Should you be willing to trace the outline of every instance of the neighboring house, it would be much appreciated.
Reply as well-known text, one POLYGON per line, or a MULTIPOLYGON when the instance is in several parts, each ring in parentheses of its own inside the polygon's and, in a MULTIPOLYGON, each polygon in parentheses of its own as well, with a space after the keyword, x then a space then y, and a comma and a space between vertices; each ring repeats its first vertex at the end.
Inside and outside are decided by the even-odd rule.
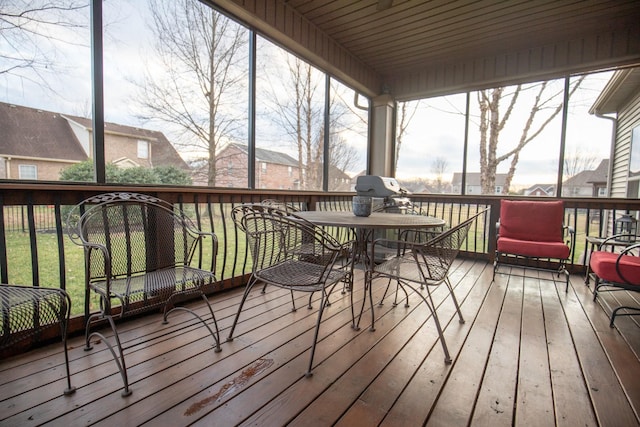
POLYGON ((524 190, 524 196, 543 197, 551 197, 555 196, 556 190, 556 186, 553 184, 534 184, 534 185, 524 190))
POLYGON ((609 190, 609 197, 634 198, 640 197, 640 136, 640 68, 617 70, 602 91, 589 112, 598 116, 605 115, 610 119, 615 121, 615 136, 612 142, 613 154, 608 176, 610 181, 609 190))
MULTIPOLYGON (((256 188, 262 188, 290 190, 300 190, 298 161, 285 153, 260 148, 256 148, 256 163, 255 167, 256 181, 256 188)), ((216 187, 246 188, 248 184, 248 145, 236 143, 230 143, 220 149, 216 156, 216 187)))
POLYGON ((330 166, 329 171, 329 178, 330 182, 328 186, 329 191, 351 191, 351 184, 352 178, 347 174, 345 172, 334 166, 330 166))
POLYGON ((608 187, 607 187, 609 172, 609 159, 603 159, 599 165, 592 173, 588 181, 592 186, 593 191, 592 193, 592 197, 608 197, 608 187))
POLYGON ((601 161, 600 165, 594 170, 588 170, 582 171, 564 181, 562 189, 562 197, 606 197, 607 179, 608 174, 609 160, 607 159, 601 161))
MULTIPOLYGON (((65 168, 93 157, 92 130, 92 120, 84 118, 4 103, 0 104, 0 179, 32 179, 52 181, 58 180, 61 171, 65 168)), ((121 167, 146 166, 173 166, 188 171, 188 166, 161 132, 110 123, 105 123, 105 159, 107 163, 113 163, 121 167)))
MULTIPOLYGON (((470 172, 466 174, 466 188, 465 195, 478 195, 482 194, 481 177, 480 173, 470 172)), ((500 173, 496 173, 495 182, 495 190, 493 194, 499 195, 503 193, 507 174, 500 173)), ((462 194, 462 178, 463 174, 459 172, 455 172, 452 181, 452 189, 454 194, 462 194)))

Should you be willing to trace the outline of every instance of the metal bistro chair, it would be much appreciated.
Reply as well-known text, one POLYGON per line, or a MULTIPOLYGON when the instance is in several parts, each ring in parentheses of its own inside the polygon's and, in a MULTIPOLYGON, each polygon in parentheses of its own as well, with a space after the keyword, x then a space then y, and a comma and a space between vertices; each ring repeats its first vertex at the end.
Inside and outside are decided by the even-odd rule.
POLYGON ((39 338, 43 331, 55 325, 59 326, 64 350, 67 383, 67 387, 64 391, 64 395, 69 395, 75 393, 75 387, 71 386, 67 338, 68 324, 71 308, 71 299, 64 290, 57 288, 22 286, 0 284, 0 306, 2 317, 0 321, 0 352, 27 340, 39 338))
POLYGON ((114 320, 160 307, 163 311, 163 320, 166 324, 169 314, 177 310, 187 311, 197 318, 208 330, 215 342, 216 351, 220 351, 219 332, 213 310, 203 290, 204 286, 216 284, 215 265, 217 250, 216 234, 199 231, 186 215, 171 204, 152 196, 134 193, 108 193, 91 197, 75 206, 70 213, 67 222, 68 232, 73 242, 84 247, 86 288, 85 315, 86 327, 85 338, 87 351, 91 349, 91 338, 96 336, 108 346, 121 374, 124 385, 123 396, 130 395, 124 352, 114 320), (186 296, 200 296, 207 305, 215 331, 209 325, 199 314, 187 308, 173 305, 186 296), (208 270, 192 266, 193 255, 198 253, 202 256, 204 237, 211 240, 211 264, 208 270), (115 348, 100 331, 92 330, 92 326, 104 320, 108 322, 114 334, 115 348), (89 291, 95 292, 100 297, 100 312, 89 314, 89 291), (118 300, 121 307, 112 309, 112 300, 118 300))
POLYGON ((308 369, 306 373, 307 378, 312 375, 313 360, 321 321, 323 313, 328 304, 328 297, 338 283, 350 280, 350 269, 340 267, 340 255, 348 245, 353 245, 351 241, 341 244, 321 228, 281 210, 260 204, 246 204, 237 206, 232 211, 232 217, 237 227, 245 233, 253 262, 251 276, 247 284, 227 340, 232 341, 235 328, 247 298, 256 283, 261 282, 292 291, 292 301, 294 300, 293 291, 310 292, 320 292, 321 296, 308 369))
MULTIPOLYGON (((449 270, 467 236, 471 226, 479 216, 485 213, 486 209, 477 213, 460 224, 445 231, 428 241, 415 243, 411 240, 398 240, 394 242, 398 247, 397 255, 379 264, 372 264, 366 273, 365 278, 369 293, 372 317, 371 329, 373 330, 375 319, 373 311, 372 280, 379 278, 389 278, 387 288, 393 279, 405 295, 405 306, 408 307, 408 294, 405 287, 412 289, 425 303, 431 312, 433 317, 445 356, 445 363, 451 363, 451 359, 432 297, 430 287, 442 284, 446 285, 453 300, 459 318, 460 324, 465 322, 448 276, 449 270), (421 289, 426 288, 426 298, 412 283, 419 284, 421 289)), ((390 244, 387 239, 376 239, 373 244, 371 252, 372 259, 374 259, 377 246, 390 244)), ((397 303, 397 292, 395 304, 397 303)))

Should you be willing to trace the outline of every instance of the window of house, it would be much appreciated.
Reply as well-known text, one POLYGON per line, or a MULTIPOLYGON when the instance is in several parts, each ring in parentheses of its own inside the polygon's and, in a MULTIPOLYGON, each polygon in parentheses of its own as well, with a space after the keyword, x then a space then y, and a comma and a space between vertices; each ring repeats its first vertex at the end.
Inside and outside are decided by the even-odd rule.
POLYGON ((228 162, 227 167, 227 175, 232 175, 233 173, 233 166, 234 168, 233 162, 228 162))
POLYGON ((291 166, 289 166, 288 169, 288 175, 290 178, 293 174, 293 170, 291 166))
POLYGON ((149 155, 149 150, 148 141, 140 140, 138 140, 137 145, 137 157, 143 159, 148 159, 149 155))
POLYGON ((38 178, 37 175, 37 166, 33 165, 19 165, 19 179, 24 179, 35 180, 38 178))

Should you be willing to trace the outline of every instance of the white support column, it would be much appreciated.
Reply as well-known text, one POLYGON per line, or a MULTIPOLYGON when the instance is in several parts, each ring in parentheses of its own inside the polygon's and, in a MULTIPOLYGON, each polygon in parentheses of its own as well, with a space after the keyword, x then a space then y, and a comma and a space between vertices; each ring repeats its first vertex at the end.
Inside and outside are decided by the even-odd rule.
POLYGON ((385 176, 392 176, 393 171, 394 149, 394 145, 392 139, 393 112, 395 104, 391 95, 385 94, 373 99, 373 124, 369 157, 370 174, 385 176))

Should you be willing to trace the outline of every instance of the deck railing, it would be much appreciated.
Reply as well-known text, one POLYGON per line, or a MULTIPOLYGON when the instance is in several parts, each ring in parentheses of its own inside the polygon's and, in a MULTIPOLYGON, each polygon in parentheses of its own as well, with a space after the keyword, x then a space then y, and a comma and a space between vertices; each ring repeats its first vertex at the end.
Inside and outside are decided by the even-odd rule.
MULTIPOLYGON (((250 261, 243 235, 238 234, 230 217, 230 210, 238 204, 278 198, 303 210, 350 210, 353 193, 287 192, 251 190, 224 190, 200 188, 176 188, 104 186, 73 184, 35 184, 7 183, 0 186, 0 282, 5 283, 57 287, 67 290, 73 300, 71 330, 82 328, 83 323, 84 291, 84 267, 82 250, 70 242, 64 230, 65 216, 71 206, 92 195, 112 191, 131 191, 151 194, 178 205, 187 212, 200 228, 215 232, 219 240, 218 267, 217 275, 224 289, 243 285, 250 271, 250 261)), ((473 227, 462 249, 460 256, 492 260, 495 247, 495 224, 499 217, 500 196, 411 195, 412 202, 425 213, 442 218, 450 225, 455 225, 480 209, 491 207, 489 214, 473 227)), ((576 249, 571 258, 570 270, 575 273, 584 271, 586 235, 611 235, 614 220, 625 213, 640 211, 640 199, 583 199, 565 198, 565 222, 576 230, 576 249)), ((348 238, 348 230, 332 229, 339 239, 348 238)), ((199 254, 199 259, 205 259, 211 254, 199 254)))

